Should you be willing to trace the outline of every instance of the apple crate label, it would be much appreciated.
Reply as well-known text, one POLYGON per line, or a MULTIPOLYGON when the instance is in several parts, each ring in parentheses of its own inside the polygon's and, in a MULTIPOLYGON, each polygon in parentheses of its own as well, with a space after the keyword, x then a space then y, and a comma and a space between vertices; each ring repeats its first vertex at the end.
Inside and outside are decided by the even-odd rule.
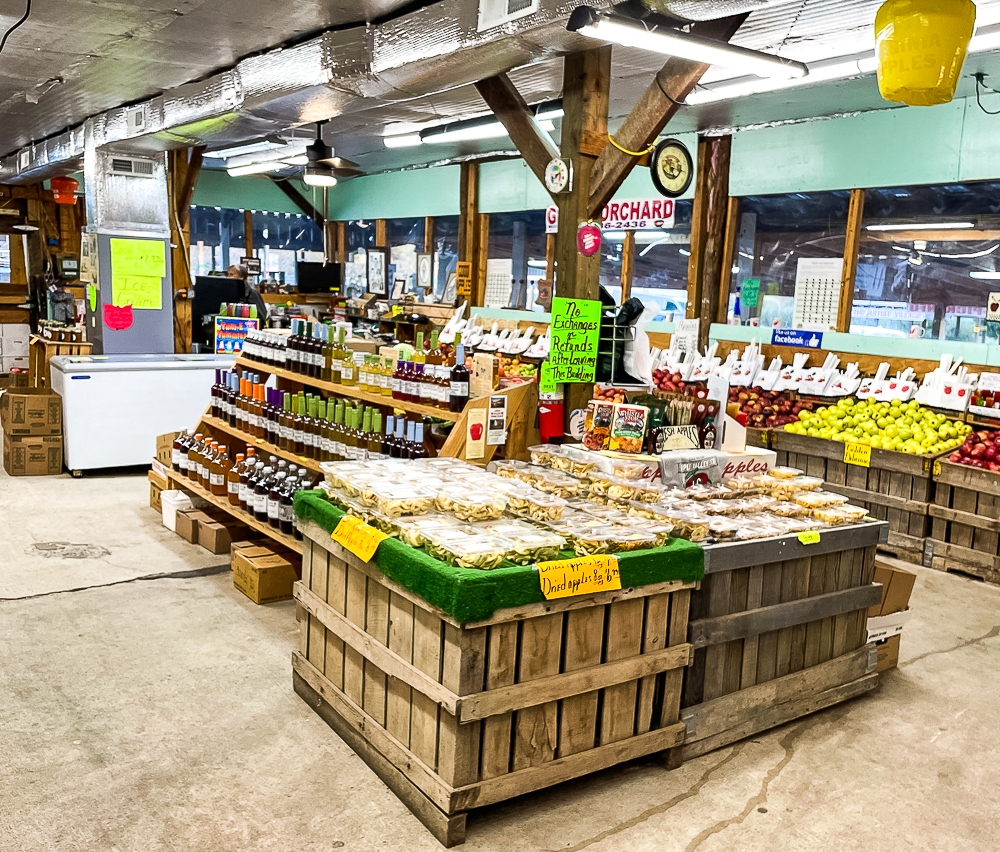
POLYGON ((331 538, 364 562, 369 562, 377 550, 380 543, 385 540, 388 536, 374 528, 365 524, 359 519, 352 517, 344 516, 331 534, 331 538))
POLYGON ((940 461, 934 461, 933 466, 932 475, 936 476, 940 475, 942 469, 940 461))
POLYGON ((818 349, 822 347, 823 333, 804 330, 777 328, 772 331, 772 345, 779 346, 789 346, 805 348, 818 349))
POLYGON ((844 456, 843 461, 847 464, 869 468, 870 466, 872 449, 870 445, 853 442, 849 442, 844 444, 844 456))
POLYGON ((538 571, 541 590, 546 600, 610 591, 621 590, 621 582, 617 556, 609 555, 595 555, 579 558, 536 563, 536 567, 538 571))
POLYGON ((552 302, 551 327, 551 349, 549 359, 552 381, 556 383, 571 382, 593 382, 595 373, 600 325, 600 303, 595 300, 586 300, 554 298, 552 302))
POLYGON ((819 531, 813 531, 801 532, 798 536, 799 541, 804 545, 816 544, 820 542, 821 538, 819 531))

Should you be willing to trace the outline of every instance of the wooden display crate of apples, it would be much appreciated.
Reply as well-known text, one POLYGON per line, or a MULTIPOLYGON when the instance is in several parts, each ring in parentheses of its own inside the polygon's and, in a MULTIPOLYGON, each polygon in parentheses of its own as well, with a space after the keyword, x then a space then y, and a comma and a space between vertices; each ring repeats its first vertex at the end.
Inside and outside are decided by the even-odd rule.
POLYGON ((759 387, 748 388, 732 387, 729 390, 729 405, 737 404, 739 413, 737 419, 744 425, 751 428, 761 429, 781 427, 798 421, 801 411, 813 411, 816 407, 815 403, 802 400, 788 393, 765 390, 759 387))

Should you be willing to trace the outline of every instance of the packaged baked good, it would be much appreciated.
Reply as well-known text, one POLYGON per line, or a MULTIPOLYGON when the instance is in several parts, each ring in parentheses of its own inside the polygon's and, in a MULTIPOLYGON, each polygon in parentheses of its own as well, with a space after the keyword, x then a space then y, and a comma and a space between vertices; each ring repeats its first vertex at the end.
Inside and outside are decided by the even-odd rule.
POLYGON ((717 485, 694 485, 685 490, 688 498, 697 501, 704 501, 716 499, 725 499, 730 496, 734 496, 732 492, 724 485, 719 484, 717 485))
POLYGON ((639 461, 627 459, 609 458, 605 460, 605 464, 610 470, 610 474, 615 477, 629 481, 634 481, 642 479, 647 467, 646 463, 639 461))
POLYGON ((822 479, 814 477, 800 476, 787 479, 775 479, 773 484, 770 489, 770 494, 777 499, 790 499, 797 493, 804 491, 818 490, 825 483, 822 479))
POLYGON ((701 541, 708 537, 710 516, 693 510, 682 509, 680 510, 670 510, 663 512, 660 519, 673 525, 675 536, 692 541, 701 541))
POLYGON ((710 517, 707 524, 708 530, 708 534, 720 541, 731 540, 735 539, 737 532, 742 528, 740 524, 728 518, 720 517, 710 517))
POLYGON ((826 506, 837 506, 847 504, 848 498, 841 495, 830 492, 819 490, 812 491, 801 491, 793 494, 792 501, 808 509, 819 508, 826 506))
POLYGON ((770 469, 769 472, 772 477, 783 479, 788 479, 805 474, 802 470, 787 466, 775 466, 770 469))
POLYGON ((700 504, 700 509, 707 514, 714 516, 733 516, 740 513, 738 501, 734 500, 716 499, 704 501, 700 504))
POLYGON ((862 507, 851 504, 845 504, 839 506, 840 511, 844 513, 847 518, 849 523, 859 523, 865 519, 868 515, 868 510, 862 507))
POLYGON ((601 400, 592 400, 588 405, 583 444, 588 450, 599 451, 609 448, 610 434, 614 413, 614 403, 601 400))
POLYGON ((789 501, 776 501, 766 510, 779 517, 792 518, 804 517, 808 514, 808 509, 800 504, 789 501))
POLYGON ((732 478, 726 481, 726 485, 735 495, 744 496, 749 496, 762 493, 762 487, 755 482, 753 477, 744 475, 732 478))
POLYGON ((638 453, 642 452, 649 410, 647 407, 625 403, 615 403, 608 447, 612 451, 626 453, 638 453))

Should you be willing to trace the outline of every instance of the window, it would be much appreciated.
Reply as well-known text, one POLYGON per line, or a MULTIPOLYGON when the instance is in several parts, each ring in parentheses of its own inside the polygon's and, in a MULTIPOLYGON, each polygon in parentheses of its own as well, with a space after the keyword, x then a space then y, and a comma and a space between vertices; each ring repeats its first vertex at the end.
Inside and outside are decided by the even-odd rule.
POLYGON ((424 251, 424 218, 388 220, 386 224, 386 238, 390 252, 389 263, 389 281, 393 283, 400 278, 405 282, 403 293, 414 293, 416 289, 416 255, 424 251))
POLYGON ((433 266, 434 300, 440 301, 447 290, 449 278, 455 275, 458 257, 459 216, 434 217, 433 249, 433 266))
MULTIPOLYGON (((737 294, 741 296, 741 319, 764 325, 793 326, 797 277, 802 260, 842 260, 845 248, 850 192, 800 193, 776 196, 754 196, 741 198, 740 229, 732 273, 727 314, 733 316, 737 294)), ((805 323, 815 321, 806 315, 805 323)))
POLYGON ((535 304, 538 297, 538 280, 544 278, 546 253, 545 210, 489 214, 488 259, 485 303, 487 307, 510 307, 533 310, 545 310, 542 306, 535 304))
POLYGON ((997 324, 985 321, 990 292, 1000 292, 1000 182, 990 182, 867 190, 851 324, 851 333, 897 337, 920 337, 971 342, 998 342, 997 324))
POLYGON ((345 225, 345 246, 346 250, 345 279, 346 288, 349 295, 354 296, 359 296, 367 290, 367 249, 375 246, 375 220, 350 220, 345 225))

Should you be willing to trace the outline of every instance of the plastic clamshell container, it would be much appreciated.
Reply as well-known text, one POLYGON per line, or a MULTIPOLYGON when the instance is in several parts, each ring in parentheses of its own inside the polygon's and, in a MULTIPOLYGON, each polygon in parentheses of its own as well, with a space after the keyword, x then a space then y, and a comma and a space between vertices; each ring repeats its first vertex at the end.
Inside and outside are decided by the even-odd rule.
POLYGON ((416 548, 422 547, 427 541, 429 536, 438 531, 461 526, 461 521, 448 515, 438 514, 427 515, 394 519, 398 530, 397 537, 409 546, 416 548))
POLYGON ((446 560, 459 567, 488 570, 500 567, 513 546, 509 540, 500 536, 474 535, 465 539, 444 539, 435 543, 442 551, 446 560))
POLYGON ((511 510, 537 521, 556 521, 563 517, 567 503, 564 499, 529 487, 525 492, 508 495, 508 504, 511 510))
POLYGON ((561 447, 550 444, 540 444, 528 448, 532 464, 547 467, 551 466, 553 454, 557 453, 561 451, 561 447))
POLYGON ((489 493, 479 497, 474 497, 453 493, 453 489, 442 489, 437 492, 436 503, 440 509, 453 515, 462 521, 473 522, 501 518, 508 505, 508 496, 500 493, 489 493))
POLYGON ((848 498, 841 495, 816 489, 815 491, 802 491, 793 495, 792 501, 808 509, 821 508, 827 506, 837 506, 847 504, 848 498))
POLYGON ((789 466, 775 466, 768 471, 772 477, 782 479, 790 479, 804 474, 803 470, 794 468, 789 466))
POLYGON ((421 515, 429 513, 434 505, 435 493, 431 491, 407 485, 393 485, 389 487, 380 488, 376 493, 377 505, 379 512, 389 517, 398 517, 410 515, 421 515))

